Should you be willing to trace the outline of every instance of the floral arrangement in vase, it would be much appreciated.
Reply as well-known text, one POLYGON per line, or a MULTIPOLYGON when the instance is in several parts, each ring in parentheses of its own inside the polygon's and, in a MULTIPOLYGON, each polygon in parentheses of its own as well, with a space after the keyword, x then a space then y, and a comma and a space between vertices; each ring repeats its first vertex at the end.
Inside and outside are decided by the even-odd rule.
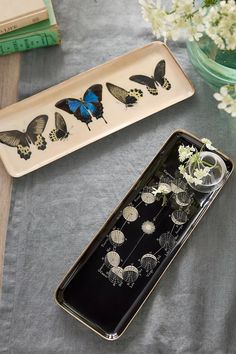
POLYGON ((180 164, 178 168, 180 172, 183 177, 192 188, 200 192, 210 192, 214 190, 219 188, 222 184, 224 180, 226 173, 226 168, 225 164, 223 160, 219 155, 214 152, 216 149, 212 144, 210 140, 206 138, 201 139, 203 144, 200 150, 197 150, 195 147, 187 145, 188 146, 183 145, 183 144, 179 146, 178 151, 180 164))
MULTIPOLYGON (((236 1, 232 0, 225 1, 211 0, 195 1, 197 0, 173 0, 169 2, 158 0, 154 2, 154 0, 138 0, 141 6, 144 19, 150 23, 152 27, 153 33, 157 38, 163 37, 165 41, 169 39, 176 41, 185 32, 188 41, 193 42, 200 42, 204 39, 213 44, 211 52, 211 59, 216 53, 218 49, 224 57, 226 52, 230 53, 233 64, 232 68, 236 70, 236 1)), ((224 110, 236 118, 236 81, 232 80, 221 86, 219 93, 214 94, 215 99, 219 101, 218 108, 224 110)), ((225 63, 225 57, 221 62, 225 63)), ((209 47, 205 50, 209 52, 209 47)), ((232 75, 228 76, 232 79, 232 75)))

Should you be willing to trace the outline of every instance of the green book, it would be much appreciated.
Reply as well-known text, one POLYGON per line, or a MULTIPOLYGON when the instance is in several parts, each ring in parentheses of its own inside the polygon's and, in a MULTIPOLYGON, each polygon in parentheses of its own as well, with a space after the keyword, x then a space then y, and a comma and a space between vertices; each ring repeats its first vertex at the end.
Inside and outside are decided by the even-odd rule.
POLYGON ((36 48, 45 47, 58 44, 60 43, 60 35, 54 12, 52 5, 51 0, 44 0, 48 10, 49 17, 48 19, 35 24, 24 27, 11 32, 6 34, 0 35, 0 55, 4 55, 20 51, 24 51, 36 48))

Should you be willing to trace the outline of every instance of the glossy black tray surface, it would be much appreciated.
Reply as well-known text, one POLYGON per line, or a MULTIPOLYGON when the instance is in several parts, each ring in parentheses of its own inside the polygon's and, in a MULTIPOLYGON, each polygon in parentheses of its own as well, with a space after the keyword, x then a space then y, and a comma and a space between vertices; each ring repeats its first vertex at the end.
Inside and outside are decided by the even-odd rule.
MULTIPOLYGON (((194 146, 199 149, 202 145, 201 141, 186 132, 177 131, 169 139, 117 208, 63 280, 56 292, 56 302, 65 310, 106 339, 113 340, 118 338, 124 331, 180 249, 217 194, 219 190, 209 193, 200 193, 190 188, 178 172, 178 148, 181 144, 194 146), (172 190, 167 196, 167 203, 163 206, 163 199, 154 195, 160 181, 172 190)), ((226 181, 233 169, 232 161, 217 151, 223 159, 227 168, 226 181)))

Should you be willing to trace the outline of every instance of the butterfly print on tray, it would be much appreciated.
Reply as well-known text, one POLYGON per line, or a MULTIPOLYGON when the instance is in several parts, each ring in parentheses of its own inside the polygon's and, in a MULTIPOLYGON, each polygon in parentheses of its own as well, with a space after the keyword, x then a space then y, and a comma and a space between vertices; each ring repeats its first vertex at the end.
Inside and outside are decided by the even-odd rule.
POLYGON ((138 89, 131 89, 128 91, 122 88, 111 83, 106 83, 106 86, 109 92, 119 101, 124 104, 125 104, 126 107, 131 107, 135 104, 136 104, 139 98, 143 97, 143 93, 142 90, 138 89))
POLYGON ((52 142, 55 142, 61 140, 67 139, 70 133, 68 132, 66 123, 63 117, 60 113, 56 112, 55 115, 55 128, 49 133, 49 137, 52 142))
POLYGON ((150 94, 154 95, 158 95, 158 87, 161 87, 167 90, 171 90, 171 84, 167 78, 165 76, 166 68, 166 64, 165 60, 160 60, 162 61, 159 61, 155 68, 153 76, 139 75, 134 75, 129 78, 130 80, 140 84, 145 85, 150 94))
POLYGON ((86 124, 89 130, 91 130, 88 124, 93 122, 92 118, 100 119, 101 117, 106 124, 107 122, 103 116, 103 112, 102 95, 102 84, 95 84, 87 89, 83 97, 79 99, 71 98, 62 99, 55 104, 56 107, 63 110, 68 113, 73 114, 77 119, 86 124))
POLYGON ((30 143, 36 146, 38 150, 45 150, 47 143, 45 139, 42 134, 46 126, 48 119, 48 115, 40 115, 33 119, 29 124, 26 130, 26 132, 22 132, 18 130, 13 130, 0 132, 0 142, 11 147, 17 148, 17 152, 22 159, 28 160, 32 153, 30 149, 30 143))

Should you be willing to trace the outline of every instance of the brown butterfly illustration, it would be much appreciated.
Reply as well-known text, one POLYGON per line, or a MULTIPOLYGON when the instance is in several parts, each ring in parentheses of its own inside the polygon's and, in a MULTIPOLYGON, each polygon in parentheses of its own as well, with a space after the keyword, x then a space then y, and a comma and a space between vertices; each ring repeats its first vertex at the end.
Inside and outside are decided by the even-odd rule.
POLYGON ((15 130, 0 132, 0 142, 11 147, 17 147, 17 152, 22 159, 28 160, 32 153, 30 149, 30 144, 34 144, 39 150, 45 150, 47 143, 45 139, 42 135, 46 126, 48 119, 48 115, 40 115, 33 119, 29 124, 25 132, 22 132, 18 130, 15 130))
POLYGON ((124 104, 125 104, 126 107, 133 107, 137 102, 140 97, 143 97, 143 93, 142 90, 138 89, 131 89, 128 91, 123 88, 120 87, 111 83, 106 83, 107 88, 110 93, 119 101, 124 104))
POLYGON ((68 131, 66 123, 63 117, 60 113, 56 112, 55 115, 55 128, 49 133, 49 137, 52 142, 55 142, 61 140, 67 139, 70 133, 68 131))
POLYGON ((145 85, 150 94, 154 95, 158 95, 158 87, 161 87, 167 90, 171 90, 171 84, 167 78, 165 76, 166 69, 166 65, 165 60, 160 60, 157 64, 155 68, 153 76, 139 75, 134 75, 129 78, 130 80, 140 84, 145 85))

